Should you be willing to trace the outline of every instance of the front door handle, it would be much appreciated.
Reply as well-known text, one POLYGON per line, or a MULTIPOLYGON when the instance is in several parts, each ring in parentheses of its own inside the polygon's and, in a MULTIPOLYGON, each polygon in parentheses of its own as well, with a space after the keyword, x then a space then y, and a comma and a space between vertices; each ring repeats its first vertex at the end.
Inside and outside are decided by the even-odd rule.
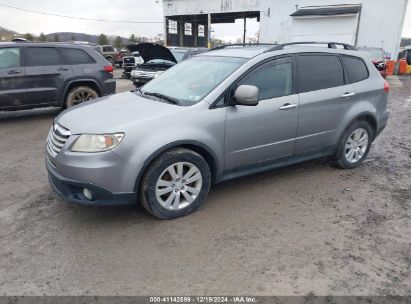
POLYGON ((59 71, 67 71, 70 69, 66 67, 62 67, 57 70, 59 71))
POLYGON ((348 98, 356 95, 356 93, 346 93, 341 96, 343 98, 348 98))
POLYGON ((297 104, 292 104, 286 103, 288 104, 285 104, 278 109, 283 110, 288 110, 292 109, 297 108, 297 104))
POLYGON ((9 70, 7 73, 11 75, 19 74, 23 72, 20 70, 9 70))

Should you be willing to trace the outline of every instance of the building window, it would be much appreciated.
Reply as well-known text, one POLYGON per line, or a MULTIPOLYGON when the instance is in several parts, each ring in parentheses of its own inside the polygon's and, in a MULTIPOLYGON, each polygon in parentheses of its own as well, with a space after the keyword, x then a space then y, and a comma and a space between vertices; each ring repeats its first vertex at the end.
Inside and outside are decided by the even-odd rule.
POLYGON ((168 23, 168 33, 171 34, 178 34, 178 25, 177 21, 171 20, 169 20, 168 23))
POLYGON ((184 30, 185 35, 190 36, 192 36, 192 23, 185 23, 184 30))
POLYGON ((205 37, 205 29, 204 25, 198 25, 198 37, 205 37))

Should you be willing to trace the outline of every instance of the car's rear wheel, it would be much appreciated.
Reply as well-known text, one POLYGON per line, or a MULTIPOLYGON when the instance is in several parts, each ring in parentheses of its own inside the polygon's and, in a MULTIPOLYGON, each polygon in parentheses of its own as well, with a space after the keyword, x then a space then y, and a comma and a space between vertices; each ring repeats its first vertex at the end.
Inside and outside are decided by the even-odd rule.
POLYGON ((333 158, 333 163, 340 167, 344 169, 351 169, 360 166, 368 154, 372 143, 373 133, 371 126, 365 121, 355 121, 345 132, 341 139, 337 150, 333 158))
POLYGON ((188 215, 196 210, 204 201, 209 191, 211 183, 211 174, 209 166, 203 157, 194 151, 182 148, 178 148, 166 152, 154 161, 148 168, 144 176, 139 190, 140 194, 140 202, 147 211, 156 217, 162 219, 172 219, 188 215))
POLYGON ((113 58, 109 57, 106 58, 106 59, 113 67, 115 64, 115 60, 113 58))
POLYGON ((67 96, 65 103, 65 107, 68 108, 89 100, 94 99, 99 97, 98 93, 96 91, 89 87, 85 86, 80 86, 74 88, 70 90, 69 94, 67 96))

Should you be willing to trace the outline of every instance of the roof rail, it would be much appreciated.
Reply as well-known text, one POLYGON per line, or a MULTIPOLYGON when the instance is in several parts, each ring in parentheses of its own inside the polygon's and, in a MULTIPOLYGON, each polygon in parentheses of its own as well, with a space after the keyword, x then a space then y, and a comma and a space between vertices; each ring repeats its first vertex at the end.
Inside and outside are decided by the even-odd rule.
POLYGON ((328 47, 329 48, 336 49, 338 45, 339 45, 343 46, 345 50, 356 50, 358 49, 349 44, 344 43, 332 42, 292 42, 288 43, 285 43, 274 46, 274 47, 267 50, 264 52, 269 52, 273 51, 282 50, 287 46, 298 45, 312 44, 317 45, 327 45, 328 47))
POLYGON ((278 44, 262 43, 239 43, 235 44, 227 44, 215 47, 210 49, 209 51, 223 49, 229 47, 241 47, 258 46, 275 46, 278 44))

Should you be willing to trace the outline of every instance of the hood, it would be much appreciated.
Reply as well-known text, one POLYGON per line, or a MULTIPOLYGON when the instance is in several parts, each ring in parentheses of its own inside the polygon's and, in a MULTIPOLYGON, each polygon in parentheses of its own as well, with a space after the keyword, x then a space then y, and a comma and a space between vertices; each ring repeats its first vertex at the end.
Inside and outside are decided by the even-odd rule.
POLYGON ((56 119, 59 124, 70 130, 71 134, 78 134, 85 133, 96 134, 122 132, 126 131, 127 126, 139 123, 155 118, 160 118, 182 110, 182 107, 177 106, 149 99, 144 98, 133 92, 125 92, 89 101, 69 109, 61 113, 56 119))
POLYGON ((141 44, 136 44, 128 45, 127 48, 132 52, 139 52, 145 63, 151 60, 158 59, 167 60, 172 62, 177 63, 176 59, 173 55, 168 48, 165 47, 158 44, 148 43, 139 43, 141 44))

